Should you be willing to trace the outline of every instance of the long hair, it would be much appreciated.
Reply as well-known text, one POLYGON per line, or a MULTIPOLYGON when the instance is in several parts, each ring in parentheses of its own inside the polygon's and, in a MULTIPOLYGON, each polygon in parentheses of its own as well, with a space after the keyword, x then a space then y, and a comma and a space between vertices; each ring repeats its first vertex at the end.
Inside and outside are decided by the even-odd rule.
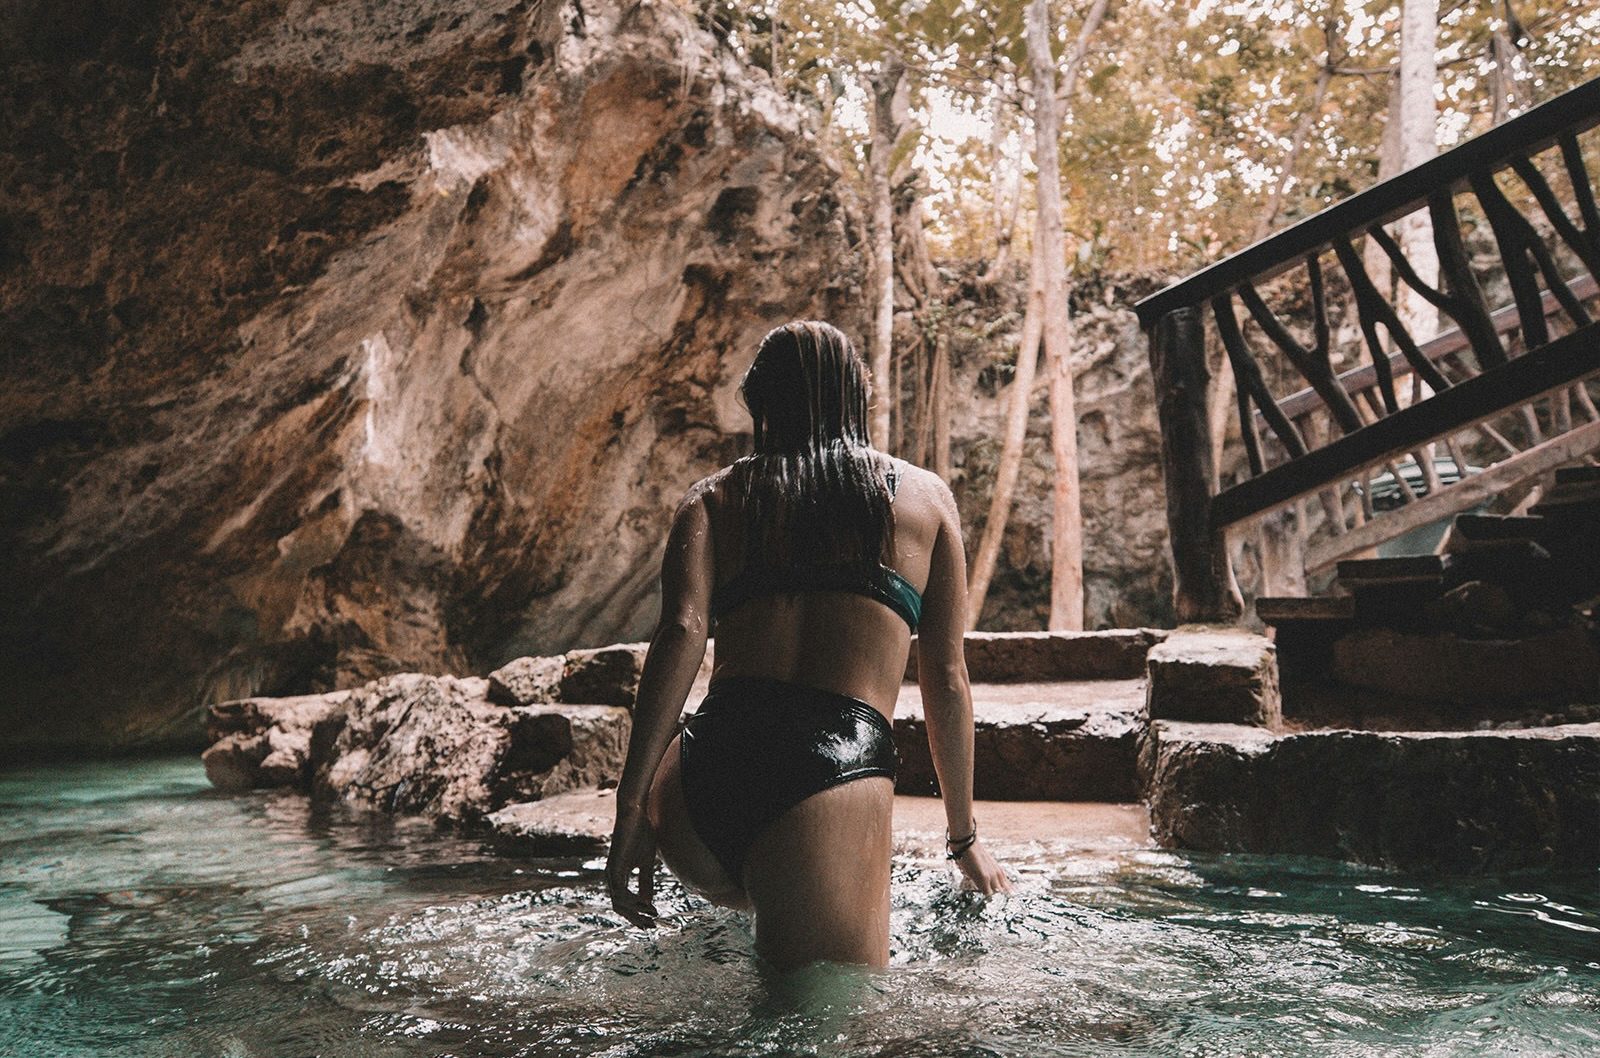
POLYGON ((868 428, 869 378, 867 367, 847 336, 825 321, 788 322, 765 335, 738 391, 754 422, 754 452, 736 462, 731 475, 744 511, 746 564, 754 566, 812 562, 874 563, 881 559, 894 527, 888 494, 881 475, 886 459, 871 448, 868 428))

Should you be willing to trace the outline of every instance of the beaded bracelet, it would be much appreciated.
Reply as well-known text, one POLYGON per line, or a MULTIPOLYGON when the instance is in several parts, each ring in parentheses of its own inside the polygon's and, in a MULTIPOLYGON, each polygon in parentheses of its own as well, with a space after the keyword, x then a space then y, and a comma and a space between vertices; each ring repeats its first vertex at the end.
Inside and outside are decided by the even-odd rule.
POLYGON ((946 843, 947 847, 947 860, 957 860, 969 850, 977 842, 977 823, 974 817, 972 833, 960 839, 952 839, 947 835, 946 843))

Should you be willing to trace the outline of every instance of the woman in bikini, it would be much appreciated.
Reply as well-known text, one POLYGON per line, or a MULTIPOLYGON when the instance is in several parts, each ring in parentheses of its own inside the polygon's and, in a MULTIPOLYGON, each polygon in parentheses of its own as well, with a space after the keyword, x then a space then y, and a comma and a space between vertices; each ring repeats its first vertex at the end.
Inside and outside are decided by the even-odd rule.
POLYGON ((673 517, 661 574, 662 610, 639 686, 606 873, 614 908, 636 925, 653 926, 652 879, 657 850, 678 879, 716 903, 754 911, 757 952, 780 969, 822 960, 883 966, 889 955, 891 814, 896 754, 890 725, 914 630, 929 742, 945 806, 950 855, 979 893, 1010 891, 1009 880, 978 839, 972 809, 973 720, 963 644, 966 607, 964 551, 954 499, 940 477, 869 447, 867 369, 847 337, 827 323, 801 320, 766 335, 739 389, 754 422, 754 452, 692 486, 673 517), (715 621, 715 661, 707 696, 679 735, 678 721, 715 621))

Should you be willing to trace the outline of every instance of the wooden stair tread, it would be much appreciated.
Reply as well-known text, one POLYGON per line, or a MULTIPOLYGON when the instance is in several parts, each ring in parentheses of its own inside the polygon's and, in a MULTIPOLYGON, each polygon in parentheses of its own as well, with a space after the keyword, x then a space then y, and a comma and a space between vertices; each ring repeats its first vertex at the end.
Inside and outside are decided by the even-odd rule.
POLYGON ((1422 555, 1342 560, 1337 567, 1340 582, 1352 585, 1426 581, 1439 581, 1451 563, 1450 555, 1422 555))
POLYGON ((1556 470, 1555 475, 1556 485, 1560 485, 1595 482, 1600 484, 1600 466, 1583 466, 1562 467, 1556 470))
POLYGON ((1533 516, 1482 514, 1458 514, 1452 523, 1451 532, 1470 542, 1491 542, 1533 539, 1548 525, 1545 519, 1533 516))
POLYGON ((1600 500, 1600 481, 1580 482, 1558 483, 1546 493, 1541 502, 1546 503, 1556 502, 1567 503, 1600 500))
POLYGON ((1347 595, 1335 596, 1295 597, 1262 597, 1255 600, 1256 613, 1264 623, 1273 625, 1291 622, 1350 620, 1355 616, 1355 599, 1347 595))
POLYGON ((1531 514, 1542 517, 1560 516, 1567 517, 1577 516, 1600 517, 1600 495, 1595 496, 1553 496, 1545 499, 1530 509, 1531 514))

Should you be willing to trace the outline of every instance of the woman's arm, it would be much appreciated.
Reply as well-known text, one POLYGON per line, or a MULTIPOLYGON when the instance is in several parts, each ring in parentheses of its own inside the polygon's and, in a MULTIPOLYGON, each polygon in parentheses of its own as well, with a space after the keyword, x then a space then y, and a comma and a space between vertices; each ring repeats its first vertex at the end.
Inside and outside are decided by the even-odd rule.
MULTIPOLYGON (((972 810, 974 723, 964 645, 967 605, 965 557, 958 514, 953 496, 942 480, 936 484, 941 523, 935 540, 919 629, 917 668, 930 749, 947 815, 947 838, 960 844, 967 835, 976 833, 972 810)), ((974 840, 956 861, 967 877, 982 894, 1011 890, 1009 880, 981 843, 974 840)))
POLYGON ((661 575, 661 613, 642 670, 633 716, 628 750, 617 792, 617 814, 607 866, 607 880, 615 909, 637 925, 651 927, 658 915, 651 901, 656 850, 645 806, 654 774, 677 728, 677 722, 706 649, 713 566, 710 526, 701 485, 689 491, 676 513, 668 537, 661 575), (637 892, 627 888, 634 869, 640 871, 637 892))

